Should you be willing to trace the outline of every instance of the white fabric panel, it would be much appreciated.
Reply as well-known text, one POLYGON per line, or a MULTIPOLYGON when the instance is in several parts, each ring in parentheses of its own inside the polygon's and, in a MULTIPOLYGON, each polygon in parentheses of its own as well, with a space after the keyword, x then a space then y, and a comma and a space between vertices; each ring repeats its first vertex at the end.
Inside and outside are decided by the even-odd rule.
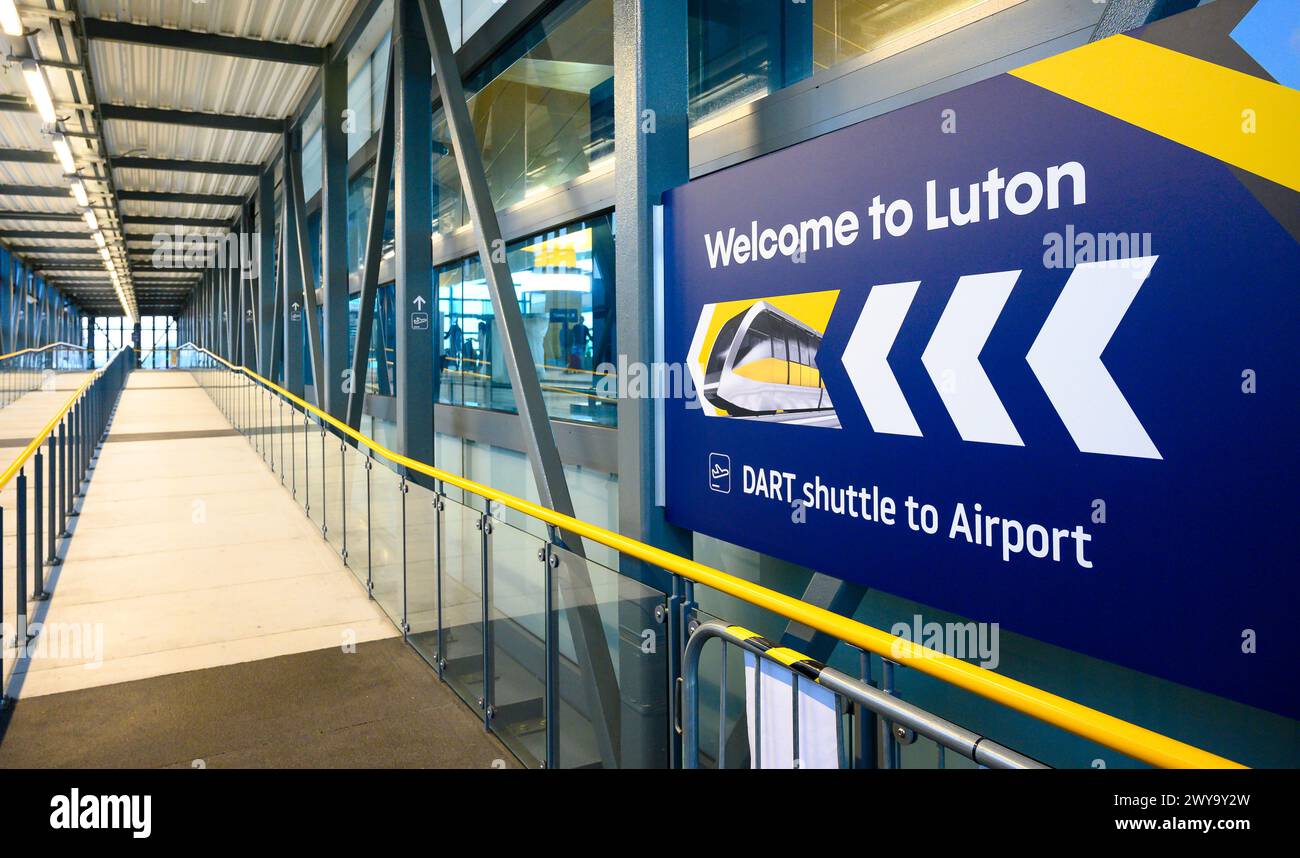
MULTIPOLYGON (((792 672, 781 665, 745 652, 746 705, 751 765, 757 759, 755 729, 755 663, 762 662, 761 695, 762 769, 792 769, 794 748, 791 698, 792 672)), ((802 676, 799 682, 798 720, 800 768, 830 769, 839 768, 836 703, 834 693, 802 676)))

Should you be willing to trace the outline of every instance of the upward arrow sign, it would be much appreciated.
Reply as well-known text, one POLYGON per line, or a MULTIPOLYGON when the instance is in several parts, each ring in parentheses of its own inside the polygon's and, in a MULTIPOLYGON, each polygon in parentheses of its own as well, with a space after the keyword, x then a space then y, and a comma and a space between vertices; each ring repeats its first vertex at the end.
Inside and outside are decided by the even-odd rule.
POLYGON ((426 303, 425 299, 422 296, 418 295, 413 299, 413 304, 415 304, 417 310, 422 310, 425 303, 426 303))

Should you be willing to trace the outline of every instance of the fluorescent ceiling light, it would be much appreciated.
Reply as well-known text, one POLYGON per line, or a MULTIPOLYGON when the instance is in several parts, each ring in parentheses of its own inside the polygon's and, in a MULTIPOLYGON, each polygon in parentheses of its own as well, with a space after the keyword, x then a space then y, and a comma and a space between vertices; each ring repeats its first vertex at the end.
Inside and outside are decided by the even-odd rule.
POLYGON ((77 203, 84 208, 89 206, 89 202, 85 187, 80 179, 74 179, 71 184, 71 191, 77 203))
POLYGON ((63 169, 66 174, 75 174, 76 168, 71 149, 66 137, 61 132, 57 132, 53 135, 52 143, 54 150, 63 169))
POLYGON ((100 247, 100 253, 103 258, 107 263, 111 264, 112 259, 109 250, 105 247, 100 247))
POLYGON ((0 0, 0 26, 6 35, 13 36, 22 36, 25 32, 19 12, 13 0, 0 0))
POLYGON ((106 242, 102 232, 96 231, 92 235, 98 247, 102 248, 106 248, 106 242))
POLYGON ((87 209, 83 214, 83 217, 87 225, 92 232, 97 232, 99 228, 96 215, 92 210, 87 209))
POLYGON ((55 124, 57 118, 47 81, 43 71, 36 61, 26 58, 21 64, 22 72, 26 82, 33 101, 42 120, 47 124, 55 124))

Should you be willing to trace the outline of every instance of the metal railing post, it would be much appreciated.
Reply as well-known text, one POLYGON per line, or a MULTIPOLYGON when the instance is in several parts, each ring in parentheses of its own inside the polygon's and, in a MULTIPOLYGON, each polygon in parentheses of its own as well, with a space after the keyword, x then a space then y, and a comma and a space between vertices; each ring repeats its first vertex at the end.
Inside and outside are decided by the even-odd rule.
POLYGON ((558 745, 558 651, 559 645, 558 622, 554 597, 555 593, 554 571, 560 559, 555 553, 556 547, 548 541, 542 549, 542 561, 544 565, 544 634, 543 638, 544 666, 544 704, 545 738, 544 766, 549 769, 559 768, 561 764, 558 745))
POLYGON ((343 560, 347 564, 349 544, 348 546, 347 505, 348 501, 346 468, 347 468, 346 452, 347 444, 340 436, 339 440, 340 462, 340 478, 339 482, 340 504, 340 527, 342 528, 341 549, 343 560))
MULTIPOLYGON (((442 582, 443 578, 444 532, 444 519, 445 503, 442 493, 442 486, 439 482, 438 493, 432 501, 435 512, 435 574, 436 620, 437 671, 440 679, 444 678, 446 662, 445 654, 443 600, 442 582)), ((371 459, 367 458, 367 479, 369 472, 371 459)))
POLYGON ((66 538, 68 534, 68 437, 67 429, 68 418, 66 414, 59 422, 59 538, 66 538))
POLYGON ((688 623, 693 597, 692 582, 674 573, 671 579, 670 591, 665 608, 667 631, 669 689, 668 693, 670 721, 674 728, 670 730, 669 743, 669 768, 680 768, 683 764, 683 739, 680 727, 681 721, 679 686, 682 675, 682 656, 689 636, 688 623))
MULTIPOLYGON (((409 537, 407 524, 406 501, 410 485, 404 474, 399 485, 401 513, 402 559, 402 619, 400 627, 405 639, 408 635, 410 630, 408 596, 408 547, 409 537)), ((322 485, 322 497, 324 500, 324 485, 322 485)))
POLYGON ((17 501, 16 500, 17 513, 15 534, 16 548, 17 595, 16 610, 16 643, 20 646, 25 646, 27 630, 27 572, 26 568, 27 554, 26 518, 27 511, 26 486, 26 478, 25 468, 19 471, 16 483, 17 501))
POLYGON ((370 475, 373 464, 373 458, 368 451, 365 468, 366 472, 367 536, 367 593, 369 598, 373 599, 374 588, 373 567, 373 538, 372 509, 372 492, 370 475))
MULTIPOLYGON (((855 768, 876 768, 878 759, 877 743, 878 737, 877 715, 861 703, 854 703, 855 752, 855 768)), ((864 651, 859 652, 859 680, 872 687, 877 687, 871 674, 870 654, 864 651)))
POLYGON ((43 472, 42 468, 43 456, 39 446, 34 455, 34 467, 33 508, 32 512, 33 528, 32 556, 34 575, 34 586, 32 601, 44 601, 47 597, 44 588, 44 559, 42 555, 44 543, 42 507, 43 501, 43 472))
MULTIPOLYGON (((322 535, 328 538, 328 511, 327 482, 325 478, 327 465, 326 442, 326 425, 322 420, 320 434, 320 460, 321 466, 320 473, 321 507, 320 511, 322 535)), ((403 482, 403 492, 407 491, 403 482)), ((405 612, 403 616, 405 621, 405 612)))
POLYGON ((493 688, 490 619, 489 605, 490 601, 490 535, 492 528, 492 517, 485 512, 480 514, 477 525, 480 532, 481 582, 481 629, 483 685, 482 697, 479 702, 483 715, 484 730, 490 730, 492 711, 492 696, 493 688))
MULTIPOLYGON (((3 681, 4 673, 4 654, 8 647, 8 642, 5 636, 8 630, 4 628, 2 620, 0 623, 0 709, 8 708, 10 700, 5 691, 6 686, 3 681)), ((3 571, 4 567, 4 508, 0 505, 0 618, 4 617, 3 571)))
POLYGON ((86 412, 87 406, 87 397, 83 395, 78 400, 75 411, 75 420, 77 425, 78 445, 78 455, 76 475, 76 495, 80 497, 84 496, 84 482, 87 466, 88 457, 86 412))
POLYGON ((47 465, 47 478, 49 502, 47 508, 48 564, 53 567, 58 564, 59 560, 57 555, 58 519, 59 496, 57 488, 57 453, 55 432, 51 431, 48 440, 47 465))
MULTIPOLYGON (((880 768, 897 769, 900 763, 900 748, 893 735, 893 725, 887 718, 878 719, 879 750, 882 757, 880 768)), ((895 696, 894 675, 895 664, 887 659, 882 659, 882 670, 881 691, 891 696, 895 696)))

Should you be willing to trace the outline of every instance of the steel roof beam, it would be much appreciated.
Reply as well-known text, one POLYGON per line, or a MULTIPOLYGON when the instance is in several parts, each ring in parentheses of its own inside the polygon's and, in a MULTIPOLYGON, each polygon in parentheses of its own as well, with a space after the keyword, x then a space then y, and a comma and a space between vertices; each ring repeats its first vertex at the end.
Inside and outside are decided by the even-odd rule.
POLYGON ((25 254, 30 255, 35 254, 39 255, 58 254, 91 255, 99 255, 98 247, 58 247, 41 245, 43 246, 14 246, 10 248, 11 252, 21 255, 25 254))
POLYGON ((314 46, 266 41, 155 26, 134 24, 95 18, 87 18, 82 21, 86 36, 90 39, 220 55, 255 60, 309 66, 319 66, 326 60, 326 49, 314 46))
POLYGON ((46 262, 35 262, 32 267, 38 270, 47 271, 82 271, 89 274, 104 270, 103 266, 77 261, 50 261, 46 262))
POLYGON ((119 200, 164 203, 183 203, 207 205, 239 206, 243 204, 245 198, 240 195, 176 192, 161 192, 130 190, 119 190, 118 195, 119 200))
POLYGON ((48 231, 16 230, 0 230, 0 239, 31 239, 35 240, 44 239, 90 239, 90 234, 83 230, 48 231))
POLYGON ((237 163, 125 156, 111 158, 114 167, 121 169, 134 169, 170 172, 178 172, 258 177, 263 167, 259 164, 251 164, 237 163))
POLYGON ((22 211, 11 211, 0 211, 0 220, 36 220, 70 222, 82 222, 84 217, 80 214, 71 212, 66 213, 56 212, 22 211))
POLYGON ((98 109, 102 120, 121 120, 249 132, 275 134, 281 133, 285 124, 282 119, 159 108, 104 104, 98 109))
POLYGON ((71 193, 68 185, 58 186, 48 186, 0 184, 0 196, 27 196, 50 197, 70 197, 71 193))
POLYGON ((6 162, 50 164, 57 163, 53 151, 19 149, 13 148, 0 148, 0 161, 6 162))
POLYGON ((209 227, 230 229, 233 225, 233 219, 192 218, 182 217, 141 215, 128 215, 123 217, 123 226, 140 225, 168 225, 198 227, 209 227))

